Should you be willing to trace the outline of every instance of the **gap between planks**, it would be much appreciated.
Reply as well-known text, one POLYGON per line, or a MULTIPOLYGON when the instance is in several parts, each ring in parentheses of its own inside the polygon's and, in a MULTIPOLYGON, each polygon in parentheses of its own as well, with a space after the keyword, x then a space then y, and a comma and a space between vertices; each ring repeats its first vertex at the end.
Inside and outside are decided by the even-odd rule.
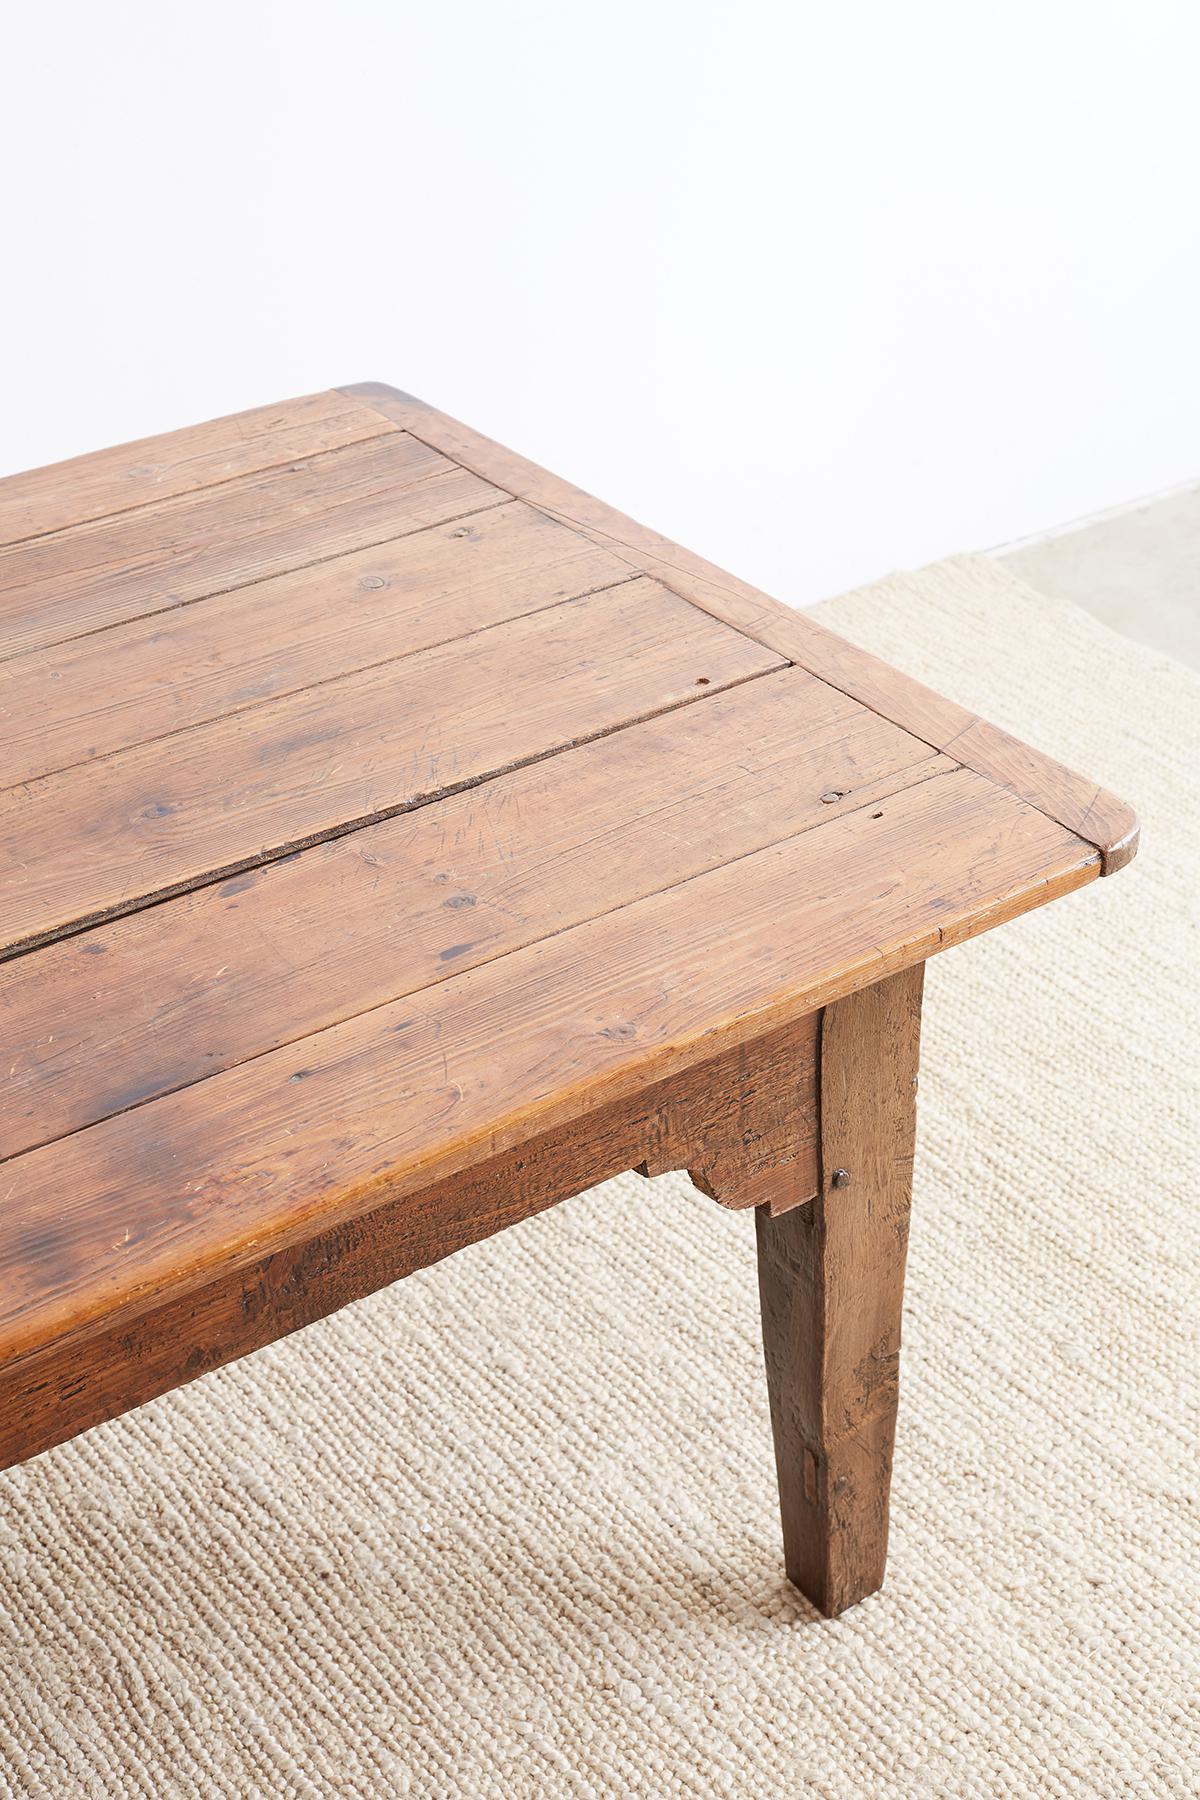
MULTIPOLYGON (((90 639, 133 623, 172 614, 231 594, 249 590, 260 584, 277 578, 282 574, 290 574, 332 563, 365 549, 374 549, 415 536, 426 530, 436 530, 496 509, 504 505, 521 500, 519 496, 510 494, 493 483, 494 495, 483 504, 450 514, 437 520, 435 524, 424 523, 364 544, 338 550, 327 556, 318 556, 289 565, 284 570, 268 569, 243 581, 236 581, 227 586, 218 586, 201 594, 174 601, 162 607, 152 607, 145 611, 114 619, 32 646, 24 646, 12 651, 0 653, 0 662, 10 664, 24 657, 43 654, 65 645, 90 639)), ((438 471, 409 485, 405 492, 410 493, 427 482, 438 479, 438 471)), ((64 535, 77 527, 66 527, 60 532, 45 534, 49 536, 64 535)), ((0 559, 5 549, 11 546, 0 546, 0 559)), ((87 520, 85 525, 104 522, 87 520)), ((119 517, 124 515, 117 514, 104 517, 119 517)), ((233 477, 231 481, 245 478, 233 477)), ((36 541, 28 538, 22 542, 36 541)), ((475 471, 465 470, 470 475, 475 471)), ((205 489, 196 492, 209 492, 205 489)))
POLYGON ((290 400, 267 403, 187 427, 170 429, 0 478, 0 544, 10 546, 35 540, 238 479, 241 475, 273 471, 333 449, 360 444, 401 428, 365 401, 328 389, 290 400), (35 521, 38 513, 53 515, 57 506, 56 521, 22 528, 18 521, 35 521), (211 464, 215 469, 210 478, 195 474, 211 464))
MULTIPOLYGON (((928 768, 898 770, 893 777, 882 779, 869 795, 854 806, 841 809, 830 818, 814 818, 809 824, 776 838, 770 838, 726 858, 714 866, 636 893, 597 914, 576 918, 484 956, 469 965, 470 970, 483 968, 547 943, 596 920, 615 918, 645 901, 663 897, 719 870, 732 869, 750 858, 772 850, 780 850, 820 829, 831 829, 861 813, 937 779, 961 772, 961 766, 935 752, 928 768)), ((238 1057, 218 1067, 165 1086, 74 1127, 22 1145, 18 1150, 0 1155, 0 1167, 36 1150, 74 1138, 96 1125, 129 1114, 185 1089, 196 1088, 235 1069, 245 1068, 267 1056, 356 1019, 363 1019, 404 999, 430 991, 464 973, 461 968, 447 964, 442 972, 411 987, 402 987, 370 1005, 352 1009, 322 1023, 316 1030, 301 1031, 264 1044, 261 1049, 238 1057)), ((527 768, 556 754, 567 756, 627 727, 619 726, 557 752, 550 752, 518 766, 527 768)), ((780 673, 777 669, 728 684, 722 694, 780 673)), ((138 911, 149 911, 182 896, 167 894, 138 911)), ((465 784, 462 792, 514 771, 498 771, 479 782, 465 784)), ((421 809, 417 806, 399 809, 388 817, 421 809)), ((658 718, 682 709, 678 705, 653 716, 658 718)), ((937 947, 941 947, 944 937, 941 926, 937 928, 937 947)), ((367 821, 367 825, 387 821, 382 817, 367 821)), ((649 721, 628 721, 630 726, 649 721)), ((62 937, 81 935, 74 931, 62 937)), ((282 856, 271 861, 289 860, 282 856)), ((33 949, 49 947, 37 944, 33 949)), ((448 793, 440 798, 453 797, 448 793)))
MULTIPOLYGON (((402 432, 404 428, 377 414, 385 428, 379 431, 369 432, 306 453, 298 452, 250 469, 241 470, 170 493, 159 494, 41 530, 0 541, 0 552, 32 543, 63 536, 82 528, 100 525, 111 519, 123 518, 175 500, 210 493, 248 476, 264 476, 283 471, 301 462, 307 462, 402 432)), ((85 460, 89 452, 66 461, 85 460)), ((45 470, 53 469, 55 465, 44 465, 45 470)), ((1 480, 15 479, 16 475, 1 480)))
POLYGON ((0 628, 11 640, 11 655, 71 641, 109 623, 144 618, 200 599, 252 585, 266 575, 299 569, 346 549, 369 547, 412 527, 418 529, 513 496, 401 430, 292 463, 266 474, 250 473, 213 490, 200 489, 0 552, 0 628))
POLYGON ((659 718, 399 818, 381 823, 282 863, 117 920, 13 963, 0 973, 0 1005, 15 1040, 28 1045, 0 1131, 3 1154, 74 1128, 118 1107, 237 1061, 282 1038, 296 1039, 445 972, 447 959, 460 969, 537 936, 548 914, 553 923, 579 921, 844 811, 938 759, 909 735, 798 669, 787 668, 695 707, 659 718), (71 1037, 45 1038, 49 1014, 88 1021, 86 1035, 71 1051, 71 1037), (281 992, 262 965, 261 945, 289 972, 281 992), (219 1005, 202 971, 230 972, 219 1005))
MULTIPOLYGON (((243 716, 287 698, 321 689, 348 678, 405 662, 411 658, 446 646, 451 643, 466 641, 509 621, 505 620, 494 620, 453 633, 444 638, 436 638, 393 656, 380 657, 314 680, 307 681, 295 688, 286 688, 234 707, 193 720, 172 730, 157 732, 149 736, 116 745, 91 757, 78 757, 71 761, 52 767, 39 770, 37 774, 8 783, 0 779, 0 793, 16 788, 29 788, 42 779, 62 774, 77 768, 92 768, 125 754, 129 751, 180 738, 211 725, 223 719, 243 716)), ((599 582, 567 597, 552 598, 512 616, 514 618, 529 619, 560 606, 569 606, 597 595, 614 591, 642 578, 637 571, 631 570, 628 576, 620 580, 599 582)), ((351 831, 411 809, 403 804, 391 809, 367 815, 361 820, 346 824, 345 832, 351 831)), ((280 856, 298 853, 302 850, 327 840, 319 834, 297 842, 274 857, 264 855, 263 861, 278 860, 280 856)), ((472 513, 441 521, 435 526, 421 528, 417 531, 403 534, 397 539, 384 540, 384 543, 399 542, 411 537, 418 536, 425 530, 438 532, 455 523, 457 518, 478 516, 472 513)), ((306 568, 337 562, 346 557, 359 555, 359 550, 342 552, 337 556, 323 560, 320 565, 300 565, 306 568)), ((469 780, 461 784, 463 788, 478 785, 479 781, 492 779, 494 775, 508 773, 509 769, 499 769, 473 781, 469 780)), ((447 797, 454 792, 462 789, 447 788, 428 797, 430 802, 447 797)), ((131 621, 121 621, 99 628, 100 632, 114 631, 122 628, 131 621)), ((190 606, 202 604, 209 600, 225 597, 219 594, 212 594, 184 604, 190 606)), ((514 503, 509 499, 503 499, 493 507, 477 509, 481 512, 494 511, 507 504, 514 503)), ((215 880, 222 879, 233 873, 243 871, 232 867, 211 878, 215 880)), ((105 912, 87 923, 93 924, 118 915, 105 912)), ((8 953, 0 948, 0 963, 6 960, 8 953)), ((726 689, 714 690, 720 692, 740 683, 731 682, 726 684, 726 689)), ((739 634, 752 642, 758 642, 743 632, 739 634)), ((42 652, 28 652, 21 655, 37 656, 42 652)), ((792 666, 781 660, 779 667, 792 666)), ((270 576, 262 579, 271 581, 279 577, 270 576)), ((173 891, 184 892, 190 891, 185 887, 173 891)), ((613 726, 612 730, 621 730, 624 726, 613 726)), ((518 762, 510 766, 514 768, 524 765, 518 762)), ((87 633, 80 636, 94 636, 98 633, 87 633)), ((367 549, 376 549, 382 546, 368 546, 367 549)), ((544 755, 553 755, 556 751, 548 751, 544 755)), ((159 898, 168 897, 165 890, 159 898)), ((241 592, 236 588, 225 592, 241 592)), ((164 609, 173 612, 182 608, 164 609)), ((342 835, 334 830, 331 836, 342 835)), ((581 738, 580 743, 592 740, 581 738)), ((756 679, 756 675, 742 679, 756 679)), ((144 615, 141 617, 151 617, 160 615, 144 615)), ((31 943, 28 947, 35 948, 36 944, 31 943)), ((51 937, 42 942, 54 941, 51 937)), ((9 659, 9 667, 13 661, 18 659, 9 659)), ((628 723, 641 722, 631 719, 628 723)), ((67 642, 76 642, 81 640, 73 639, 67 642)), ((689 700, 677 704, 689 704, 689 700)), ((697 700, 705 696, 694 696, 697 700)), ((664 711, 676 710, 668 707, 664 711)), ((568 744, 565 748, 576 747, 568 744)))
POLYGON ((124 903, 117 903, 0 946, 0 966, 108 922, 142 911, 241 874, 285 861, 316 847, 478 787, 517 770, 531 767, 648 721, 674 713, 791 666, 782 655, 773 667, 730 679, 664 705, 649 708, 616 723, 527 756, 515 758, 480 775, 447 784, 430 793, 339 822, 247 856, 237 858, 199 874, 152 889, 124 903))

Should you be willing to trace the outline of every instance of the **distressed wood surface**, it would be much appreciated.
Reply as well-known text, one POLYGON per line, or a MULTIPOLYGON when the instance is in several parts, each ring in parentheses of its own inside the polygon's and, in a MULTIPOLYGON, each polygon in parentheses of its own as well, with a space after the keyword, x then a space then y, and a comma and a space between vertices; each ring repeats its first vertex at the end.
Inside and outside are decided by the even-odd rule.
POLYGON ((819 1191, 812 1204, 775 1218, 764 1205, 756 1213, 762 1326, 781 1505, 787 1574, 825 1615, 836 1615, 876 1590, 883 1580, 888 1534, 888 1506, 898 1395, 901 1315, 911 1193, 923 967, 917 964, 824 1009, 821 1029, 819 1093, 819 1191))
POLYGON ((649 1178, 686 1167, 695 1186, 724 1206, 736 1209, 764 1205, 773 1217, 808 1203, 815 1195, 815 1086, 816 1052, 821 1015, 813 1013, 778 1031, 756 1037, 715 1059, 687 1071, 683 1079, 662 1085, 663 1100, 656 1110, 654 1133, 638 1171, 649 1178))
POLYGON ((648 579, 640 578, 330 682, 0 793, 0 947, 18 948, 278 856, 441 795, 782 665, 779 656, 706 617, 648 579))
POLYGON ((501 491, 403 432, 390 434, 44 537, 30 539, 0 551, 0 635, 7 655, 47 646, 141 616, 157 613, 428 526, 466 516, 507 497, 501 491))
POLYGON ((259 582, 250 597, 240 589, 0 663, 0 786, 9 786, 188 728, 302 689, 628 579, 628 567, 579 535, 520 503, 500 504, 452 524, 433 527, 259 582))
POLYGON ((700 1064, 680 1077, 652 1085, 520 1144, 466 1172, 316 1233, 290 1248, 214 1275, 206 1284, 172 1298, 152 1297, 146 1309, 82 1335, 60 1337, 32 1356, 11 1364, 0 1384, 0 1468, 19 1461, 190 1380, 626 1169, 653 1161, 658 1171, 684 1164, 695 1147, 680 1130, 681 1119, 694 1118, 702 1127, 705 1168, 720 1167, 741 1192, 783 1166, 788 1196, 814 1195, 817 1183, 815 1066, 818 1017, 700 1064), (790 1099, 786 1146, 778 1130, 742 1141, 784 1087, 790 1099), (683 1161, 669 1163, 668 1145, 683 1161))
POLYGON ((0 1157, 9 1156, 277 1047, 867 804, 955 765, 799 670, 784 670, 579 747, 567 758, 543 760, 436 803, 318 847, 0 964, 0 1037, 13 1046, 0 1125, 0 1157))
POLYGON ((418 402, 374 385, 283 404, 0 483, 0 1170, 0 1461, 16 1461, 623 1168, 682 1168, 723 1205, 754 1206, 779 1325, 767 1328, 786 1446, 803 1440, 816 1470, 780 1451, 789 1568, 832 1611, 868 1587, 881 1558, 889 1407, 855 1397, 864 1332, 886 1363, 899 1290, 879 1232, 899 1238, 896 1084, 909 1062, 892 1007, 929 955, 1086 883, 1132 854, 1137 827, 1113 797, 753 590, 418 402), (872 1166, 866 1189, 829 1192, 818 1164, 834 1154, 872 1166))
POLYGON ((0 479, 0 544, 10 543, 110 515, 377 436, 395 428, 376 411, 333 390, 244 412, 0 479))
POLYGON ((796 1019, 825 1003, 1097 876, 1094 849, 971 771, 956 770, 518 950, 6 1162, 0 1228, 0 1362, 87 1318, 135 1304, 147 1293, 208 1279, 215 1263, 238 1263, 378 1204, 386 1195, 414 1191, 596 1106, 796 1019))
POLYGON ((371 381, 343 389, 347 396, 369 402, 391 421, 525 499, 569 523, 626 559, 629 567, 654 574, 693 603, 729 622, 960 762, 1012 791, 1100 849, 1104 874, 1125 866, 1136 853, 1139 823, 1131 808, 1101 787, 836 635, 805 613, 793 610, 410 394, 371 381))

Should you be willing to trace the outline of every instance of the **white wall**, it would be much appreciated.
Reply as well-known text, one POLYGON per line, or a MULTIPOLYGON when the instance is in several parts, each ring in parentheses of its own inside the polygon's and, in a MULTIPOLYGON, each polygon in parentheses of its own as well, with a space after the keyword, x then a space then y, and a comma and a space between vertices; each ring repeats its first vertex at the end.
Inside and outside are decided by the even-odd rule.
POLYGON ((5 0, 0 12, 2 471, 334 383, 378 378, 424 395, 790 599, 805 601, 897 566, 995 543, 1200 474, 1200 11, 1192 0, 869 0, 856 4, 489 0, 338 0, 5 0))

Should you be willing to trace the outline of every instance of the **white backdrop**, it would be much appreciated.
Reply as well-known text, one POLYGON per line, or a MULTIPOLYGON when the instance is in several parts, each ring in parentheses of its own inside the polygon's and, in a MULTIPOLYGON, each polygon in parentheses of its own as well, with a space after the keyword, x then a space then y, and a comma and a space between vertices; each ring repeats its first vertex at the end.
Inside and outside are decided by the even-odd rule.
POLYGON ((1200 11, 1191 0, 864 0, 859 4, 460 0, 453 4, 286 0, 4 0, 0 10, 0 165, 3 169, 0 473, 333 383, 378 378, 420 393, 791 600, 807 601, 894 567, 997 542, 1200 475, 1200 203, 1200 11))

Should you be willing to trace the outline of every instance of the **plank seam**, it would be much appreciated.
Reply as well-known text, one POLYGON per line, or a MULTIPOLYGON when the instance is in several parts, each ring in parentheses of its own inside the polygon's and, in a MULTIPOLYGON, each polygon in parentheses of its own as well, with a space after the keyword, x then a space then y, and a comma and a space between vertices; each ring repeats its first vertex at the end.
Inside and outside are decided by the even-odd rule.
MULTIPOLYGON (((0 793, 16 788, 32 788, 40 781, 79 768, 96 766, 134 750, 179 737, 227 718, 239 717, 282 700, 292 698, 389 665, 401 663, 414 656, 477 636, 498 626, 530 618, 559 606, 568 606, 585 599, 623 587, 639 579, 654 579, 632 571, 625 578, 582 590, 578 593, 552 599, 521 613, 480 625, 393 656, 386 656, 295 687, 256 699, 147 738, 135 740, 107 751, 50 769, 43 770, 36 775, 6 784, 0 781, 0 793)), ((420 530, 440 530, 454 521, 448 520, 420 530)), ((347 556, 360 554, 356 550, 342 553, 347 556)), ((203 598, 214 599, 222 596, 214 594, 203 598)), ((118 629, 115 624, 101 629, 118 629)), ((41 652, 30 652, 24 654, 37 655, 41 652)), ((420 535, 420 531, 405 536, 420 535)), ((331 562, 340 558, 325 559, 331 562)))
MULTIPOLYGON (((914 789, 943 777, 962 772, 961 765, 952 763, 920 772, 920 765, 895 772, 895 777, 913 775, 912 779, 903 780, 898 786, 892 786, 892 778, 886 778, 878 788, 856 806, 847 809, 832 819, 815 819, 797 831, 790 832, 779 838, 773 838, 707 869, 635 895, 602 913, 592 915, 546 931, 519 944, 485 957, 470 966, 472 970, 498 963, 600 919, 611 918, 647 900, 686 886, 691 882, 712 874, 717 870, 733 867, 751 857, 801 838, 821 829, 829 829, 884 801, 910 792, 914 789)), ((442 985, 463 971, 449 967, 443 973, 415 988, 402 990, 370 1005, 342 1015, 322 1025, 313 1031, 303 1031, 225 1065, 224 1067, 179 1083, 133 1101, 85 1124, 26 1145, 18 1150, 0 1158, 0 1165, 14 1161, 48 1145, 62 1142, 111 1119, 133 1112, 186 1089, 201 1086, 206 1082, 235 1069, 246 1067, 265 1056, 310 1038, 317 1039, 325 1032, 336 1028, 352 1019, 368 1017, 371 1013, 385 1008, 404 998, 411 998, 442 985)), ((754 680, 765 679, 782 671, 776 670, 742 678, 730 684, 726 691, 754 680)), ((129 908, 129 912, 137 910, 148 910, 151 905, 169 904, 172 899, 179 898, 180 894, 165 894, 143 908, 129 908)), ((567 754, 596 740, 592 738, 568 747, 560 754, 567 754)), ((108 923, 127 912, 91 922, 95 924, 108 923)), ((30 947, 30 951, 46 947, 51 940, 30 947)), ((291 854, 303 854, 303 850, 312 846, 305 845, 302 849, 291 854)), ((275 861, 286 860, 285 856, 269 859, 275 861)), ((614 734, 610 731, 596 735, 605 736, 614 734)), ((482 783, 465 783, 464 788, 482 783)), ((77 931, 60 936, 80 935, 77 931)), ((211 883, 205 882, 197 885, 203 887, 211 883)), ((676 706, 665 711, 680 710, 676 706)), ((438 798, 450 798, 450 793, 438 798)), ((507 769, 496 774, 510 773, 507 769)), ((934 753, 933 761, 941 753, 934 753)), ((626 729, 623 725, 613 730, 626 729)), ((377 822, 373 817, 368 824, 377 822)), ((629 721, 633 724, 646 721, 629 721)), ((381 814, 378 823, 384 821, 381 814)), ((686 700, 683 705, 693 704, 686 700)), ((523 768, 526 764, 514 765, 523 768)), ((215 880, 226 878, 222 875, 215 880)))
MULTIPOLYGON (((495 497, 482 504, 447 516, 434 522, 337 551, 328 556, 319 556, 278 569, 272 569, 250 579, 211 589, 201 594, 96 626, 33 646, 18 648, 0 655, 0 663, 13 662, 24 656, 41 654, 62 644, 77 642, 123 626, 177 611, 237 592, 250 589, 266 581, 338 560, 342 556, 354 554, 413 536, 424 530, 438 529, 520 499, 489 482, 495 497)), ((429 481, 442 478, 446 471, 436 471, 403 489, 406 494, 416 492, 429 481)))
MULTIPOLYGON (((218 489, 231 483, 273 473, 285 468, 367 443, 378 441, 391 434, 403 433, 405 429, 376 411, 376 417, 385 423, 387 429, 351 439, 343 443, 292 456, 215 480, 201 483, 178 492, 141 500, 59 526, 0 541, 0 552, 20 546, 62 536, 121 517, 218 489)), ((25 473, 33 474, 52 470, 56 465, 50 464, 38 470, 21 471, 6 479, 19 479, 25 473)), ((0 501, 4 497, 0 488, 0 501)))
POLYGON ((703 693, 688 695, 668 705, 656 706, 611 725, 525 757, 515 758, 480 775, 449 784, 430 793, 344 821, 231 862, 133 898, 15 940, 0 948, 0 965, 100 925, 218 883, 236 875, 283 861, 312 848, 481 786, 501 776, 531 766, 652 719, 662 717, 789 667, 782 655, 773 667, 705 687, 703 693))

